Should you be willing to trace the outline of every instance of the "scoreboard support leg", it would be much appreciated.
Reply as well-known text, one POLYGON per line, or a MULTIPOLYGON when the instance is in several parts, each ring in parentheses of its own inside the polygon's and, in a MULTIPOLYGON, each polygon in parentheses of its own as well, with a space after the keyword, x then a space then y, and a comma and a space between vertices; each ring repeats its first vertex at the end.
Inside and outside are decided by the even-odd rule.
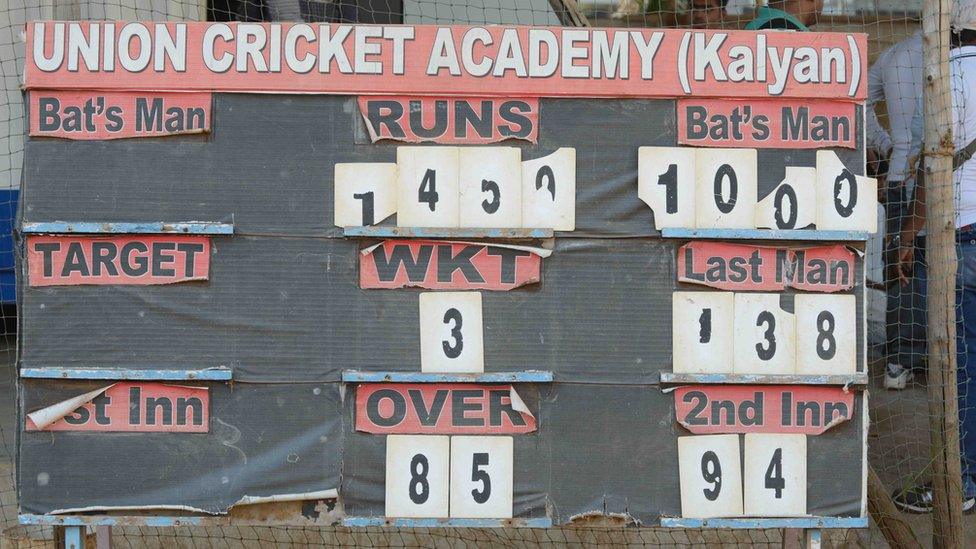
POLYGON ((64 529, 64 549, 83 549, 84 545, 84 526, 66 526, 64 529))
POLYGON ((822 539, 822 531, 819 529, 808 529, 804 531, 804 549, 821 549, 822 545, 821 541, 822 539))

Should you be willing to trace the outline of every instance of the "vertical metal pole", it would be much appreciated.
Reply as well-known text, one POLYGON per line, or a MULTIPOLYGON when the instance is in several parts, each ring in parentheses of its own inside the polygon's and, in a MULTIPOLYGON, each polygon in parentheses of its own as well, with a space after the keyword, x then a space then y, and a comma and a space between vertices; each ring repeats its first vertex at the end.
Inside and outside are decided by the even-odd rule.
POLYGON ((822 531, 819 529, 807 529, 805 532, 805 543, 804 545, 805 549, 822 549, 822 531))
POLYGON ((962 546, 961 476, 957 387, 955 283, 957 266, 955 231, 955 190, 953 185, 952 160, 954 149, 951 127, 951 84, 948 60, 950 0, 925 0, 923 10, 925 188, 926 232, 926 258, 928 277, 927 299, 928 391, 933 470, 933 545, 937 548, 953 548, 962 546))
POLYGON ((65 549, 83 549, 84 527, 82 526, 66 526, 65 529, 64 544, 65 549))

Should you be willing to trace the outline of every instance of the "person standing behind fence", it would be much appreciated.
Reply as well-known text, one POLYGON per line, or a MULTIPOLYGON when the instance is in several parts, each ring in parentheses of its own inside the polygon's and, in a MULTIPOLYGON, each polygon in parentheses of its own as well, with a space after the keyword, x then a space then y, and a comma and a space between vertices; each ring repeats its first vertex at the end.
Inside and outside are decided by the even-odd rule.
MULTIPOLYGON (((956 5, 952 19, 954 48, 950 52, 952 131, 955 149, 953 161, 953 182, 955 187, 958 267, 956 277, 957 362, 958 368, 963 510, 968 512, 976 507, 976 411, 969 411, 971 398, 976 405, 976 158, 972 158, 976 148, 976 0, 960 0, 956 5)), ((902 231, 898 265, 899 275, 906 281, 913 268, 924 292, 926 277, 924 259, 916 260, 916 249, 912 244, 924 225, 925 182, 919 181, 912 204, 912 215, 908 218, 902 231)), ((895 493, 895 504, 904 510, 915 512, 932 512, 932 489, 930 484, 923 484, 895 493)), ((913 133, 920 135, 922 107, 918 105, 914 119, 913 133)), ((923 255, 924 246, 919 246, 918 255, 923 255)))
POLYGON ((823 9, 823 0, 769 0, 768 6, 761 6, 755 19, 745 26, 745 30, 783 30, 808 31, 810 26, 816 25, 818 15, 823 9))
POLYGON ((720 28, 724 22, 727 0, 690 0, 688 7, 688 21, 692 28, 700 29, 715 28, 720 28))
POLYGON ((885 205, 886 221, 885 256, 886 314, 886 363, 884 386, 888 389, 904 389, 914 376, 914 371, 924 367, 925 349, 924 297, 915 283, 901 284, 894 273, 900 241, 899 235, 910 200, 909 156, 912 142, 912 124, 917 106, 922 98, 922 35, 920 30, 881 53, 870 69, 866 118, 867 122, 867 138, 871 151, 869 155, 879 159, 888 158, 888 169, 877 175, 886 182, 881 199, 885 205), (890 135, 878 123, 874 108, 879 101, 885 101, 890 135))

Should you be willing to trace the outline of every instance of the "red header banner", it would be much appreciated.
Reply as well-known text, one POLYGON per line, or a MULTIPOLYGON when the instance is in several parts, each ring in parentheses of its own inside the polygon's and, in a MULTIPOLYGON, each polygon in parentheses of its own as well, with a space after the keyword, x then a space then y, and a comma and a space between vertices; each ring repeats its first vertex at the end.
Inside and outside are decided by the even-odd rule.
POLYGON ((534 250, 541 251, 545 250, 521 246, 495 245, 461 242, 403 239, 385 241, 360 252, 360 288, 365 289, 390 289, 412 287, 440 290, 508 290, 540 281, 541 257, 534 250))
POLYGON ((25 425, 26 431, 152 432, 209 433, 209 391, 207 387, 172 385, 156 382, 119 382, 107 387, 66 400, 27 414, 25 425))
POLYGON ((779 100, 757 100, 746 102, 737 100, 707 99, 680 99, 677 106, 678 120, 678 143, 701 147, 788 148, 792 149, 833 147, 856 148, 856 112, 854 103, 822 100, 805 101, 801 103, 779 100))
POLYGON ((86 92, 38 90, 30 94, 30 136, 55 137, 80 140, 98 140, 137 137, 150 137, 209 132, 211 125, 211 93, 176 93, 154 94, 135 92, 94 93, 86 92))
POLYGON ((855 101, 866 97, 867 35, 851 33, 759 33, 750 31, 615 29, 508 26, 374 25, 192 22, 67 22, 46 21, 28 23, 25 80, 28 89, 262 92, 351 94, 496 96, 648 97, 834 98, 855 101))
POLYGON ((27 238, 28 282, 30 286, 87 285, 155 285, 208 279, 210 262, 210 239, 205 236, 179 235, 121 235, 117 236, 31 235, 27 238))
POLYGON ((856 270, 854 251, 843 245, 831 245, 793 248, 761 246, 712 241, 692 241, 680 247, 678 253, 678 281, 707 286, 730 291, 782 291, 789 287, 805 291, 830 292, 849 290, 854 286, 856 270))
POLYGON ((694 434, 741 433, 780 433, 817 435, 853 417, 854 409, 854 393, 841 387, 821 386, 758 386, 736 385, 700 385, 679 387, 674 391, 676 415, 679 423, 694 434))
POLYGON ((507 99, 493 98, 449 98, 374 96, 360 96, 359 106, 372 142, 386 139, 413 143, 430 142, 449 144, 483 144, 515 139, 538 142, 538 98, 507 99))
POLYGON ((536 420, 512 386, 459 383, 433 384, 429 383, 405 384, 380 383, 360 385, 356 390, 356 430, 376 434, 521 434, 536 431, 536 420))

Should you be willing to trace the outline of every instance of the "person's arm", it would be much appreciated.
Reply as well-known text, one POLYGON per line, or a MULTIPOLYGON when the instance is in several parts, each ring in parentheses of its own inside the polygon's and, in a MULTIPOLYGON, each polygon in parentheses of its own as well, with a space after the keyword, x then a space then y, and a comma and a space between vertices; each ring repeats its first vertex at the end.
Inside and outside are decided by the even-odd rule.
POLYGON ((884 65, 886 57, 883 53, 868 70, 868 99, 864 108, 868 110, 865 114, 868 146, 885 157, 891 149, 891 139, 887 132, 878 120, 878 116, 874 109, 878 103, 885 100, 884 91, 884 65))
MULTIPOLYGON (((908 282, 914 263, 915 241, 920 231, 924 228, 926 216, 925 204, 926 198, 924 178, 916 177, 915 188, 908 215, 903 224, 900 232, 895 243, 898 249, 896 271, 898 277, 903 284, 908 282)), ((917 154, 910 156, 908 166, 914 165, 913 158, 918 158, 919 172, 921 172, 924 159, 922 155, 922 138, 924 130, 923 107, 919 98, 915 108, 911 126, 911 150, 917 154)))

